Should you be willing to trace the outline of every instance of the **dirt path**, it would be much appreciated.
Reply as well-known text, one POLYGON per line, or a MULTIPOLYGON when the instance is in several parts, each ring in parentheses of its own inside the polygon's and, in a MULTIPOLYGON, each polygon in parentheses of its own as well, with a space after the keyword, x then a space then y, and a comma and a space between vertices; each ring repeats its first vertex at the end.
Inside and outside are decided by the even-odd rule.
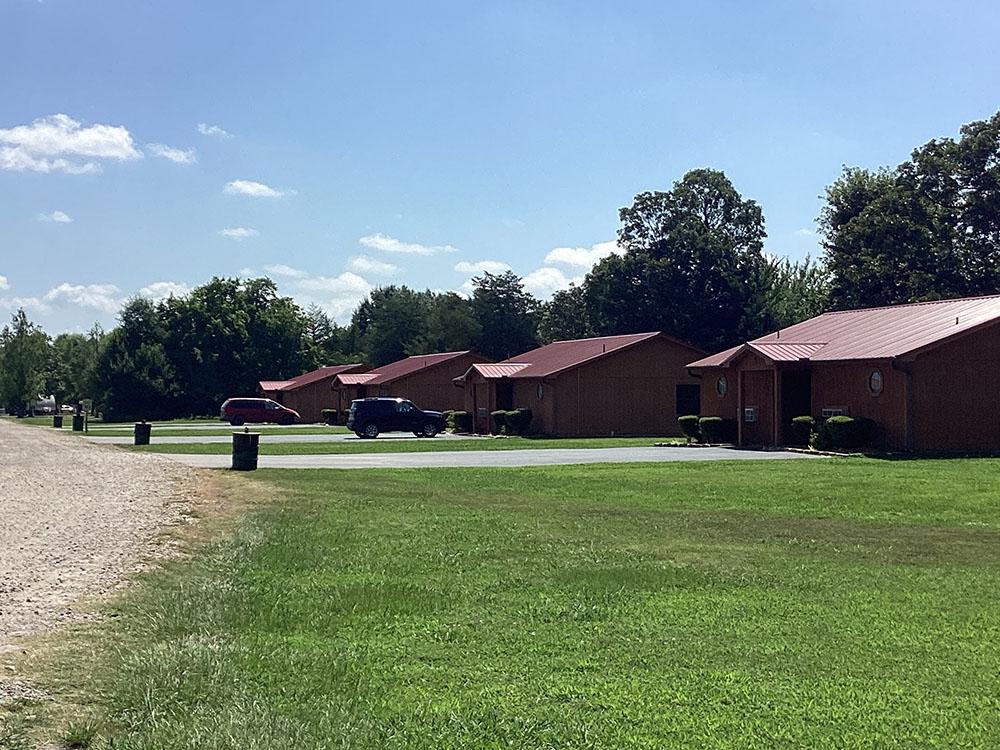
POLYGON ((197 488, 197 474, 190 469, 152 454, 135 454, 104 446, 97 446, 47 428, 23 426, 0 419, 0 656, 17 637, 37 633, 75 615, 71 608, 76 601, 110 592, 152 555, 165 553, 167 542, 157 533, 167 525, 185 521, 197 488))

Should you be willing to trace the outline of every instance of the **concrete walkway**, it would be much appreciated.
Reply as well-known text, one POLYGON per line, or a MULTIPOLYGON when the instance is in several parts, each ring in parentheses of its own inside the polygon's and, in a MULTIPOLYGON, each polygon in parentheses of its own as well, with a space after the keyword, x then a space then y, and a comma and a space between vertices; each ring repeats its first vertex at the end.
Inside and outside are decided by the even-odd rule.
MULTIPOLYGON (((776 451, 756 451, 716 448, 632 447, 628 448, 572 449, 536 449, 480 451, 446 451, 406 453, 342 454, 259 456, 259 468, 332 469, 477 467, 484 468, 498 468, 605 463, 627 463, 692 461, 814 459, 819 457, 794 452, 776 451)), ((231 457, 226 455, 163 454, 166 458, 188 465, 201 468, 228 468, 231 464, 231 457)))
MULTIPOLYGON (((361 442, 365 440, 352 433, 331 433, 320 434, 280 434, 276 435, 262 434, 261 440, 267 443, 321 443, 346 441, 361 442)), ((151 439, 151 444, 228 444, 232 442, 232 435, 174 436, 158 434, 154 429, 151 439)), ((134 440, 133 436, 102 436, 91 433, 83 437, 89 442, 118 445, 132 445, 134 440)), ((419 438, 409 433, 389 433, 378 436, 377 441, 396 440, 427 440, 427 438, 419 438)), ((462 439, 487 439, 477 436, 442 433, 431 439, 436 441, 462 439)), ((252 432, 257 432, 257 428, 251 428, 252 432)), ((233 432, 241 431, 234 428, 233 432)))

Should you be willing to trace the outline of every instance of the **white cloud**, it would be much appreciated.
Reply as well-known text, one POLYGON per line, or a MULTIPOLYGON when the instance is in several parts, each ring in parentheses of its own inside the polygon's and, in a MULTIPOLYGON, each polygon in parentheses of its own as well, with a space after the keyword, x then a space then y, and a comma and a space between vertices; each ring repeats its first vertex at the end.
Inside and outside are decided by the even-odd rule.
POLYGON ((107 313, 115 313, 121 305, 121 299, 117 296, 120 290, 114 284, 97 284, 75 285, 65 282, 47 291, 42 298, 42 303, 71 304, 86 308, 91 308, 107 313))
POLYGON ((298 279, 308 277, 307 273, 284 264, 264 265, 264 270, 273 275, 281 277, 298 279))
POLYGON ((55 210, 47 214, 38 214, 38 221, 67 224, 73 222, 73 219, 65 213, 59 210, 55 210))
POLYGON ((256 270, 249 267, 245 267, 238 270, 238 276, 246 278, 247 277, 255 277, 259 275, 256 270))
POLYGON ((81 174, 100 171, 102 160, 128 161, 141 158, 142 154, 135 146, 132 136, 126 127, 99 124, 85 126, 63 113, 34 120, 30 125, 22 125, 0 130, 0 169, 12 171, 61 172, 72 174, 81 174))
POLYGON ((144 297, 157 301, 165 299, 172 296, 177 297, 186 296, 190 291, 190 287, 182 282, 161 281, 153 283, 138 290, 138 295, 144 297))
POLYGON ((359 242, 362 246, 372 249, 387 252, 428 256, 444 252, 457 252, 457 248, 450 245, 430 246, 417 243, 404 242, 390 236, 380 233, 360 237, 359 242))
POLYGON ((577 247, 561 247, 555 248, 547 254, 544 261, 546 265, 560 265, 589 270, 600 260, 612 254, 623 255, 625 251, 614 240, 595 244, 591 248, 577 247))
POLYGON ((197 163, 197 157, 195 149, 180 149, 157 143, 149 143, 147 148, 153 155, 164 158, 177 164, 187 165, 197 163))
POLYGON ((240 195, 252 197, 279 198, 287 194, 288 191, 279 190, 261 182, 246 180, 235 180, 227 183, 224 187, 223 191, 228 194, 235 195, 240 195))
POLYGON ((336 295, 355 294, 360 297, 372 290, 372 286, 366 279, 355 273, 348 271, 334 277, 319 276, 302 278, 294 284, 302 290, 327 293, 336 295))
POLYGON ((16 310, 20 308, 42 312, 49 310, 48 306, 36 297, 0 297, 0 308, 8 310, 16 310))
POLYGON ((814 229, 806 228, 802 228, 795 231, 793 235, 804 237, 814 237, 818 236, 816 231, 814 229))
POLYGON ((225 139, 231 138, 234 136, 217 125, 210 125, 206 123, 199 123, 197 126, 197 130, 201 135, 219 137, 225 139))
POLYGON ((568 288, 571 283, 579 285, 583 280, 583 276, 570 278, 561 269, 550 267, 542 267, 530 273, 523 277, 523 284, 525 289, 537 297, 544 300, 549 298, 557 291, 568 288))
POLYGON ((6 276, 0 275, 0 291, 5 290, 9 290, 10 288, 9 280, 6 276))
POLYGON ((398 266, 385 262, 379 260, 366 255, 352 257, 348 264, 348 268, 352 271, 384 276, 390 276, 396 273, 400 270, 398 266))
POLYGON ((500 274, 512 268, 506 262, 491 260, 482 260, 474 262, 462 261, 454 265, 454 270, 459 273, 480 274, 485 272, 493 274, 500 274))
POLYGON ((258 236, 259 232, 255 229, 246 227, 230 227, 218 231, 219 235, 238 241, 258 236))

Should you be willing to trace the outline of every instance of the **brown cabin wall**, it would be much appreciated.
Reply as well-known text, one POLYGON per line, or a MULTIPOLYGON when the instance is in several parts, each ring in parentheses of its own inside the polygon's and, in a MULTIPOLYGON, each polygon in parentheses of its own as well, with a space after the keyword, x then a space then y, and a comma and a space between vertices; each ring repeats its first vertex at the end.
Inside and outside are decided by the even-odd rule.
POLYGON ((600 358, 557 376, 552 383, 546 385, 545 399, 551 399, 550 424, 540 422, 535 428, 552 434, 570 436, 639 435, 677 436, 681 434, 676 411, 676 388, 678 384, 699 385, 699 380, 688 373, 686 365, 699 351, 664 338, 655 338, 600 358))
POLYGON ((822 414, 823 409, 844 408, 848 416, 870 418, 878 424, 883 434, 886 448, 898 450, 906 449, 906 390, 905 375, 892 367, 888 361, 871 361, 835 363, 817 363, 811 367, 812 416, 819 418, 822 414), (872 394, 869 388, 870 377, 876 369, 883 376, 883 391, 877 395, 872 394))
POLYGON ((375 395, 409 399, 420 408, 439 411, 465 409, 465 395, 462 389, 455 386, 452 380, 465 374, 472 365, 478 363, 491 362, 489 358, 473 353, 469 353, 414 373, 386 384, 368 388, 370 397, 375 395))
POLYGON ((914 449, 919 451, 1000 452, 1000 410, 997 403, 1000 390, 1000 327, 994 326, 936 348, 918 358, 912 363, 913 381, 913 429, 914 449))

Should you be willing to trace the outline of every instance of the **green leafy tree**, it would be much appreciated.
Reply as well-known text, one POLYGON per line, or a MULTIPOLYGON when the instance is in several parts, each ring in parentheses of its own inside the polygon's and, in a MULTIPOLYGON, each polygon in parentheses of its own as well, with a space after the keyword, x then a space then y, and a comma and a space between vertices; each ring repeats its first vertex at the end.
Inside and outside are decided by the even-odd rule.
POLYGON ((352 326, 355 330, 354 338, 368 363, 374 366, 380 366, 407 356, 427 337, 427 295, 415 291, 405 286, 392 285, 374 290, 361 304, 352 317, 352 326))
POLYGON ((584 287, 571 285, 569 289, 557 291, 550 300, 542 305, 539 317, 538 336, 540 343, 546 344, 554 341, 589 337, 594 335, 586 300, 584 287))
POLYGON ((176 416, 182 388, 166 351, 167 327, 163 314, 163 303, 157 304, 145 298, 137 297, 126 302, 119 314, 119 324, 108 336, 100 352, 97 365, 96 388, 105 419, 115 421, 170 418, 176 416))
POLYGON ((45 367, 48 361, 49 339, 41 327, 31 322, 22 307, 12 315, 11 323, 0 332, 0 399, 8 413, 26 414, 45 388, 45 367))
POLYGON ((408 346, 407 350, 409 354, 416 354, 466 350, 473 347, 481 333, 481 327, 473 312, 471 302, 455 293, 449 292, 438 294, 429 291, 425 293, 426 325, 426 333, 408 346))
POLYGON ((585 280, 583 295, 593 329, 600 334, 617 334, 659 329, 708 349, 715 349, 765 333, 775 322, 766 305, 769 277, 768 262, 763 253, 764 219, 758 203, 741 197, 723 172, 701 169, 689 172, 669 190, 637 194, 632 206, 620 210, 619 245, 626 249, 624 256, 612 255, 599 262, 585 280))
POLYGON ((471 303, 473 313, 480 327, 480 333, 475 348, 483 354, 499 360, 537 347, 537 331, 540 305, 538 300, 524 289, 522 279, 510 270, 499 274, 484 273, 472 280, 474 290, 471 303))
POLYGON ((826 262, 831 274, 831 303, 841 309, 1000 292, 1000 112, 988 120, 965 124, 957 141, 950 138, 935 139, 914 151, 910 159, 894 168, 873 171, 849 167, 827 191, 827 202, 820 217, 826 262))
POLYGON ((813 260, 807 256, 804 260, 795 262, 784 259, 773 259, 767 267, 768 287, 767 297, 764 302, 768 317, 774 320, 774 327, 782 328, 823 313, 828 309, 830 289, 830 274, 822 263, 813 260))

